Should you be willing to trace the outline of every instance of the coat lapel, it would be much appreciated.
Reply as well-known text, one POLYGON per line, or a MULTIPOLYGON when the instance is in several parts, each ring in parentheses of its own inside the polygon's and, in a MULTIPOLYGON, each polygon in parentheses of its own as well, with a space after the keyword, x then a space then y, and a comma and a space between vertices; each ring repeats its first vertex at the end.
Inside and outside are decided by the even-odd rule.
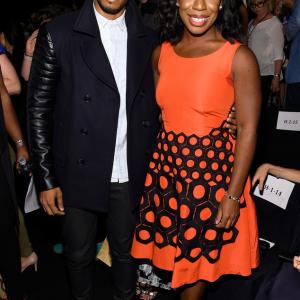
POLYGON ((126 24, 128 32, 127 59, 127 111, 128 111, 139 89, 145 71, 148 66, 149 68, 149 62, 153 49, 153 42, 146 31, 141 17, 135 4, 132 0, 129 0, 128 6, 125 17, 126 19, 126 24))
POLYGON ((80 42, 81 52, 84 60, 90 69, 96 76, 100 80, 117 91, 117 87, 110 64, 103 45, 101 39, 98 25, 94 11, 93 4, 93 0, 86 0, 81 10, 77 20, 74 26, 74 31, 81 34, 81 44, 80 42))
MULTIPOLYGON (((141 17, 137 7, 133 0, 129 0, 125 17, 128 34, 127 55, 127 108, 130 107, 135 97, 141 83, 145 71, 149 63, 153 49, 153 42, 146 31, 141 17)), ((93 7, 93 0, 86 0, 81 10, 73 29, 77 32, 81 34, 81 52, 84 60, 91 70, 99 79, 112 88, 117 90, 117 87, 110 64, 101 40, 98 25, 93 7)))

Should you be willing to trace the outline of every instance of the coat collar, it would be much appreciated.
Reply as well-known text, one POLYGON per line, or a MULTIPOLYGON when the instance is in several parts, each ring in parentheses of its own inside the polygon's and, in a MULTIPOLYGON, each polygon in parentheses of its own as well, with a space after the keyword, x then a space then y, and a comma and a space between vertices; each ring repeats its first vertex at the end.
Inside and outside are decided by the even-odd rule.
MULTIPOLYGON (((73 29, 74 31, 84 33, 95 37, 99 37, 99 31, 95 14, 93 8, 93 0, 86 0, 83 5, 80 11, 77 19, 74 25, 73 29)), ((146 35, 145 28, 141 17, 138 11, 138 9, 134 1, 135 0, 128 0, 127 8, 125 15, 126 24, 128 29, 128 33, 132 36, 141 36, 146 35)))
MULTIPOLYGON (((150 38, 149 33, 144 26, 142 18, 134 1, 135 0, 128 0, 125 16, 125 19, 128 33, 127 54, 127 106, 128 110, 133 101, 141 83, 145 70, 149 65, 149 61, 153 48, 153 42, 150 38)), ((112 88, 117 90, 117 86, 113 74, 110 64, 101 41, 100 34, 93 6, 93 0, 86 0, 80 12, 73 28, 74 31, 81 34, 81 50, 84 60, 91 70, 99 79, 112 88)))

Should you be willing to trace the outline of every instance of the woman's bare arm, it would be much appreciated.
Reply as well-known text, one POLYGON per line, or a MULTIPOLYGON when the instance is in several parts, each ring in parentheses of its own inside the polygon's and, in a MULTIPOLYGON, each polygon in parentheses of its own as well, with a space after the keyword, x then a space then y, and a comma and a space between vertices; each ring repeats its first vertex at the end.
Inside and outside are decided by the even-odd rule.
POLYGON ((224 227, 228 228, 234 224, 239 215, 239 203, 230 199, 229 195, 236 197, 240 197, 243 191, 246 179, 247 179, 250 167, 254 154, 256 145, 257 129, 260 114, 261 100, 260 80, 258 64, 254 55, 246 46, 240 46, 233 60, 232 73, 235 95, 235 102, 237 126, 237 137, 235 149, 235 157, 232 175, 230 184, 228 188, 228 194, 226 194, 220 204, 218 213, 216 220, 217 227, 224 227))
POLYGON ((16 72, 16 71, 6 55, 7 54, 1 54, 0 57, 0 65, 2 72, 3 80, 6 88, 9 95, 19 94, 21 91, 21 86, 20 81, 16 72))

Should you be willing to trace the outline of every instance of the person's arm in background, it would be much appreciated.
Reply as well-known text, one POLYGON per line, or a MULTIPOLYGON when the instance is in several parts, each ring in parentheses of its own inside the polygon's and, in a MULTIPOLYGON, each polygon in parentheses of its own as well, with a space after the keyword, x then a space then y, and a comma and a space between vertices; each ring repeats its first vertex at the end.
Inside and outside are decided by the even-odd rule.
POLYGON ((284 57, 284 37, 282 28, 282 24, 277 23, 272 26, 269 36, 269 41, 273 46, 273 48, 274 74, 271 85, 271 91, 274 93, 279 92, 280 88, 280 83, 282 66, 284 57))
POLYGON ((28 150, 24 142, 23 136, 21 130, 15 111, 12 104, 2 76, 1 67, 0 70, 0 91, 1 101, 3 109, 5 127, 8 134, 15 143, 17 160, 22 157, 27 160, 29 160, 28 150))
POLYGON ((25 51, 22 64, 21 71, 21 75, 25 81, 28 81, 30 73, 31 65, 37 37, 39 31, 38 29, 34 31, 27 40, 26 43, 25 51))
POLYGON ((15 69, 5 53, 4 55, 4 53, 0 55, 0 65, 2 72, 2 77, 6 88, 9 95, 19 94, 21 91, 21 84, 15 69))
POLYGON ((268 174, 270 174, 275 176, 279 178, 285 179, 296 183, 300 183, 300 170, 286 168, 274 165, 268 163, 264 163, 266 164, 263 164, 257 169, 253 178, 252 183, 253 186, 257 184, 258 183, 259 184, 259 188, 262 192, 264 184, 268 174))
POLYGON ((289 18, 288 23, 285 30, 285 33, 288 40, 291 41, 300 30, 300 2, 299 0, 295 0, 294 5, 293 11, 290 17, 289 18))

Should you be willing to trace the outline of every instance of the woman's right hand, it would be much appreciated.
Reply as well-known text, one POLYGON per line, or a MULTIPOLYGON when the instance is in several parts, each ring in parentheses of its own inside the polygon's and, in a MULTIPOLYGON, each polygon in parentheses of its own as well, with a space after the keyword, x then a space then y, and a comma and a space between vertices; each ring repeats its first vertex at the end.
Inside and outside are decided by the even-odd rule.
POLYGON ((219 205, 217 215, 215 219, 215 224, 217 228, 221 228, 228 229, 234 226, 238 219, 240 214, 240 206, 239 202, 232 199, 229 199, 227 195, 225 194, 222 200, 219 205))

